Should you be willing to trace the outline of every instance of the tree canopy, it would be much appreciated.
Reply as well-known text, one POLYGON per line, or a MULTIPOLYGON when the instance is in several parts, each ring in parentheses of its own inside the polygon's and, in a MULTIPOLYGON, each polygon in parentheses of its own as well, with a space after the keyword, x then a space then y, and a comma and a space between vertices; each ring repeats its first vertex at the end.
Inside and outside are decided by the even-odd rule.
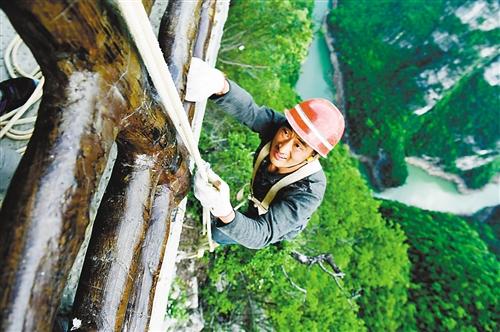
MULTIPOLYGON (((459 11, 470 12, 475 1, 400 1, 396 0, 380 1, 347 1, 340 2, 337 9, 331 12, 328 22, 334 36, 345 80, 350 143, 358 152, 380 162, 382 182, 385 186, 396 186, 404 183, 407 173, 404 156, 432 156, 446 171, 456 173, 464 178, 468 186, 477 188, 487 184, 499 170, 497 142, 500 138, 498 123, 500 104, 500 85, 486 81, 486 72, 492 69, 499 60, 497 50, 500 43, 498 29, 479 29, 461 21, 459 11), (473 166, 459 168, 456 164, 461 158, 472 156, 479 161, 473 166), (414 111, 428 107, 427 113, 418 116, 414 111)), ((489 3, 485 3, 485 12, 494 7, 489 3)))
POLYGON ((415 315, 418 329, 422 331, 498 331, 499 320, 498 320, 500 292, 498 285, 500 284, 500 265, 494 254, 490 252, 476 230, 462 218, 449 214, 425 211, 399 203, 387 201, 382 203, 380 210, 384 217, 402 226, 410 244, 409 255, 412 264, 411 273, 411 286, 409 290, 410 300, 416 307, 415 315))
MULTIPOLYGON (((314 215, 304 233, 296 240, 256 251, 234 246, 219 248, 209 264, 208 278, 203 289, 204 313, 208 329, 228 328, 236 323, 248 330, 263 329, 267 326, 282 331, 293 331, 307 329, 314 331, 335 330, 347 331, 380 328, 397 329, 403 316, 411 318, 407 313, 405 288, 409 281, 409 266, 403 232, 396 226, 386 224, 377 211, 378 206, 371 194, 347 148, 339 145, 323 163, 329 185, 320 210, 314 215), (340 289, 330 275, 321 270, 319 266, 303 266, 289 255, 294 250, 311 256, 329 252, 346 273, 345 280, 340 282, 344 290, 340 289), (359 293, 364 294, 358 299, 350 298, 359 293)), ((236 1, 232 5, 222 46, 219 66, 228 76, 250 92, 257 102, 281 110, 297 102, 298 98, 293 88, 312 36, 311 21, 312 3, 308 1, 236 1)), ((215 109, 210 109, 206 116, 201 144, 202 152, 212 163, 214 169, 231 185, 234 202, 236 193, 251 177, 252 154, 258 143, 258 136, 215 109)))

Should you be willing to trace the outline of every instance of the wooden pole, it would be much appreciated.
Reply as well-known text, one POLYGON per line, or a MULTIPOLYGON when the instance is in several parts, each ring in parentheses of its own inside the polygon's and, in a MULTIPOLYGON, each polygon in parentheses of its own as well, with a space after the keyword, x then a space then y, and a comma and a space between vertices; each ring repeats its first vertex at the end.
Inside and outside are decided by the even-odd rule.
MULTIPOLYGON (((82 2, 64 1, 1 1, 1 6, 38 61, 46 80, 43 97, 33 137, 13 179, 0 213, 0 329, 4 331, 45 331, 51 329, 64 285, 88 224, 89 204, 99 182, 112 144, 120 133, 120 144, 126 156, 148 155, 161 149, 164 153, 156 156, 157 164, 163 165, 173 174, 182 162, 175 139, 175 134, 161 110, 151 97, 151 90, 136 51, 131 45, 127 33, 107 2, 87 1, 82 2), (127 128, 136 128, 133 135, 127 128)), ((159 167, 150 169, 151 174, 160 172, 159 167)))

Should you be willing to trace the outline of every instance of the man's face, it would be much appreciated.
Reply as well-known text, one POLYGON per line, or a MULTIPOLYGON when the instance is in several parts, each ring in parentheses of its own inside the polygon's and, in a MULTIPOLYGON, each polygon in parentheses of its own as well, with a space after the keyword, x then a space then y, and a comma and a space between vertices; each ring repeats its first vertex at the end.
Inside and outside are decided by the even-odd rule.
POLYGON ((270 158, 271 163, 278 168, 278 173, 287 173, 293 171, 302 165, 305 160, 313 154, 314 150, 299 137, 294 130, 286 126, 282 126, 275 135, 271 143, 270 158), (293 166, 299 166, 296 168, 293 166))

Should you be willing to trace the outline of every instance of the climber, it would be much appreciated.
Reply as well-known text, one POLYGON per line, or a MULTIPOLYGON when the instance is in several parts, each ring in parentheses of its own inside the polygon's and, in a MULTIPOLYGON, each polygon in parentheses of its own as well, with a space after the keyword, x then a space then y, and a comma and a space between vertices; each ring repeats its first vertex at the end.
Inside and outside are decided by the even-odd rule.
POLYGON ((194 177, 194 194, 203 206, 209 209, 215 218, 212 222, 212 237, 218 244, 239 244, 249 248, 258 249, 274 243, 293 238, 304 229, 308 221, 322 201, 326 186, 326 178, 318 159, 325 156, 339 142, 344 130, 344 120, 342 114, 331 102, 320 98, 306 100, 281 114, 267 107, 258 106, 250 95, 233 81, 226 79, 223 73, 197 58, 193 58, 189 72, 185 99, 191 101, 200 101, 209 97, 226 112, 260 135, 261 142, 254 159, 254 167, 249 208, 244 214, 234 210, 230 200, 230 192, 227 183, 209 169, 207 170, 216 181, 209 183, 197 172, 194 177))

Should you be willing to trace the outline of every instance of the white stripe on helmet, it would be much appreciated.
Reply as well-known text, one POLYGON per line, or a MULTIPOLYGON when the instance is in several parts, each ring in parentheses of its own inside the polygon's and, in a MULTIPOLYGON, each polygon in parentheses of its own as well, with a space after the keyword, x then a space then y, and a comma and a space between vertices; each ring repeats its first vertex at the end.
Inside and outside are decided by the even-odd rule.
POLYGON ((317 137, 324 146, 329 150, 333 149, 333 147, 328 141, 317 129, 314 125, 309 119, 304 112, 300 106, 301 105, 297 105, 294 107, 302 120, 316 137, 317 137))

